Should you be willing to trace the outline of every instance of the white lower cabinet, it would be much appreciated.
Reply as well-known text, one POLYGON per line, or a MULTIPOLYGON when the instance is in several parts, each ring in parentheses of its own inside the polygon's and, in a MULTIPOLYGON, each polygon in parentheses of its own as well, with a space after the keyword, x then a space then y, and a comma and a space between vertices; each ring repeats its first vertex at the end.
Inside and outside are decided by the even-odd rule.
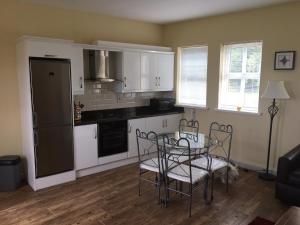
POLYGON ((179 129, 179 122, 182 117, 182 115, 180 114, 175 114, 171 115, 161 116, 154 117, 150 117, 146 119, 147 121, 147 130, 156 132, 157 133, 163 133, 174 132, 179 129))
POLYGON ((144 118, 140 118, 142 119, 138 119, 128 120, 128 158, 138 156, 137 142, 136 135, 136 129, 139 129, 144 132, 146 131, 146 119, 144 118))
POLYGON ((97 124, 94 124, 90 125, 74 126, 74 142, 75 164, 75 170, 79 170, 92 167, 98 165, 98 153, 97 128, 97 124))
POLYGON ((164 116, 164 131, 167 132, 173 132, 179 130, 179 124, 181 117, 182 119, 182 114, 174 114, 172 115, 164 116))
MULTIPOLYGON (((180 119, 182 118, 182 114, 175 114, 171 115, 151 117, 138 119, 129 120, 128 123, 128 158, 138 156, 138 152, 136 134, 136 129, 139 129, 144 132, 148 132, 152 131, 158 134, 160 133, 173 132, 174 132, 180 128, 178 128, 180 119)), ((151 146, 149 146, 149 143, 141 141, 140 145, 141 151, 142 154, 144 150, 145 149, 149 149, 149 152, 153 152, 157 150, 151 146)))

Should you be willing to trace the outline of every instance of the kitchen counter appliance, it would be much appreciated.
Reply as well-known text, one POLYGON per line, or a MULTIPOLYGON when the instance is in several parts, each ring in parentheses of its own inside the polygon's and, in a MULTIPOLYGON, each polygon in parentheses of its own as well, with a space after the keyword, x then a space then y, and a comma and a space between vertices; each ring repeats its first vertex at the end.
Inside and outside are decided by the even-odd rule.
POLYGON ((176 102, 174 98, 152 98, 154 99, 150 99, 150 106, 154 109, 160 111, 171 110, 175 108, 175 102, 176 102))
MULTIPOLYGON (((104 157, 126 152, 128 151, 127 124, 127 120, 122 120, 118 121, 104 122, 98 123, 98 157, 104 157)), ((111 115, 112 117, 115 115, 111 115)))

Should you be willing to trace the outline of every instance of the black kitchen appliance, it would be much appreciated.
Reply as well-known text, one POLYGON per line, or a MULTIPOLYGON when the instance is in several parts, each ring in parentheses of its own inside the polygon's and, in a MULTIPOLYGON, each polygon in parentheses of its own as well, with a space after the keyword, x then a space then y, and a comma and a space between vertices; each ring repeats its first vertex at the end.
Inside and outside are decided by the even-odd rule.
POLYGON ((72 100, 71 77, 71 69, 70 60, 65 59, 43 58, 30 58, 31 92, 32 100, 34 144, 35 150, 36 178, 43 177, 69 171, 74 169, 73 138, 73 123, 72 100))
POLYGON ((98 130, 99 128, 98 137, 98 155, 99 157, 103 157, 117 154, 126 152, 128 151, 127 142, 128 144, 127 135, 127 120, 118 120, 114 121, 104 122, 98 123, 98 130))
POLYGON ((175 106, 175 102, 176 102, 174 98, 152 98, 154 99, 150 99, 150 105, 153 109, 158 110, 170 110, 174 108, 175 106))

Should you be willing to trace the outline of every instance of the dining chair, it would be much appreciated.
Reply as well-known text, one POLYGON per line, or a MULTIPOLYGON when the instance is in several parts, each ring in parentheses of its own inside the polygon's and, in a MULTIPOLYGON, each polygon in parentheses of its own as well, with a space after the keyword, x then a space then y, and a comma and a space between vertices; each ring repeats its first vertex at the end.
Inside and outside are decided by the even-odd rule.
POLYGON ((191 151, 189 139, 185 138, 181 138, 177 140, 173 138, 164 137, 164 147, 163 149, 165 153, 164 156, 166 167, 164 167, 165 185, 165 205, 166 207, 170 197, 169 195, 169 191, 173 191, 189 198, 189 217, 191 217, 191 212, 193 191, 197 188, 200 181, 205 180, 204 197, 207 204, 207 193, 208 185, 210 174, 210 170, 211 160, 208 154, 200 155, 196 155, 207 161, 206 167, 193 166, 191 163, 196 156, 195 151, 191 151), (181 184, 184 183, 188 185, 188 191, 183 191, 182 186, 178 191, 177 186, 177 182, 178 180, 181 184), (178 160, 178 155, 186 155, 188 158, 188 160, 184 162, 178 160), (168 167, 169 162, 176 162, 177 165, 174 167, 168 167), (172 188, 171 185, 172 181, 176 181, 176 188, 172 188), (177 152, 172 151, 176 148, 177 152))
MULTIPOLYGON (((217 170, 225 169, 226 181, 226 190, 228 193, 229 184, 228 180, 228 176, 230 160, 231 146, 233 131, 232 125, 220 124, 216 122, 212 122, 210 126, 209 134, 210 146, 208 149, 208 154, 212 159, 211 165, 212 177, 212 182, 211 189, 212 187, 211 196, 211 201, 213 198, 213 185, 214 175, 217 170)), ((192 161, 192 165, 196 166, 205 167, 207 162, 201 158, 199 158, 192 161)))
POLYGON ((181 119, 179 123, 179 136, 183 138, 192 139, 196 141, 198 139, 199 129, 199 122, 197 120, 193 120, 181 119))
MULTIPOLYGON (((141 181, 145 181, 149 183, 154 184, 157 189, 158 193, 158 202, 161 203, 161 188, 163 181, 164 176, 163 175, 164 170, 163 169, 165 162, 163 157, 162 144, 157 143, 159 142, 158 136, 155 132, 151 131, 147 133, 140 130, 141 129, 136 129, 137 148, 138 152, 139 168, 139 197, 141 194, 141 181), (154 173, 155 175, 155 181, 151 180, 147 174, 154 173)), ((176 166, 175 162, 169 162, 169 167, 176 166)))

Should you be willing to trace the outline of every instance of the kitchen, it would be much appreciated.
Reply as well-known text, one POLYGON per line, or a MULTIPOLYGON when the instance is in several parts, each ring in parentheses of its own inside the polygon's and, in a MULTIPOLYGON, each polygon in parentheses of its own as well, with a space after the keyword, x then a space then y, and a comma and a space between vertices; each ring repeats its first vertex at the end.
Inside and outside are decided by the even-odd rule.
POLYGON ((8 225, 59 224, 234 224, 280 224, 281 219, 293 214, 294 206, 300 203, 298 153, 289 159, 292 151, 300 153, 299 138, 299 61, 298 54, 300 50, 298 29, 300 4, 293 0, 262 0, 256 1, 228 0, 224 1, 190 0, 186 1, 176 0, 153 1, 141 0, 2 0, 0 10, 0 97, 1 101, 0 162, 0 223, 8 225), (291 171, 286 164, 296 165, 291 171))
POLYGON ((28 182, 31 187, 36 190, 75 180, 76 178, 137 162, 137 150, 135 132, 137 128, 159 132, 171 132, 175 131, 184 112, 183 108, 175 106, 175 101, 172 97, 174 86, 174 54, 170 48, 165 47, 97 41, 93 45, 79 44, 69 40, 62 40, 27 36, 19 39, 17 47, 18 63, 18 72, 22 109, 22 121, 23 145, 28 167, 28 182))

